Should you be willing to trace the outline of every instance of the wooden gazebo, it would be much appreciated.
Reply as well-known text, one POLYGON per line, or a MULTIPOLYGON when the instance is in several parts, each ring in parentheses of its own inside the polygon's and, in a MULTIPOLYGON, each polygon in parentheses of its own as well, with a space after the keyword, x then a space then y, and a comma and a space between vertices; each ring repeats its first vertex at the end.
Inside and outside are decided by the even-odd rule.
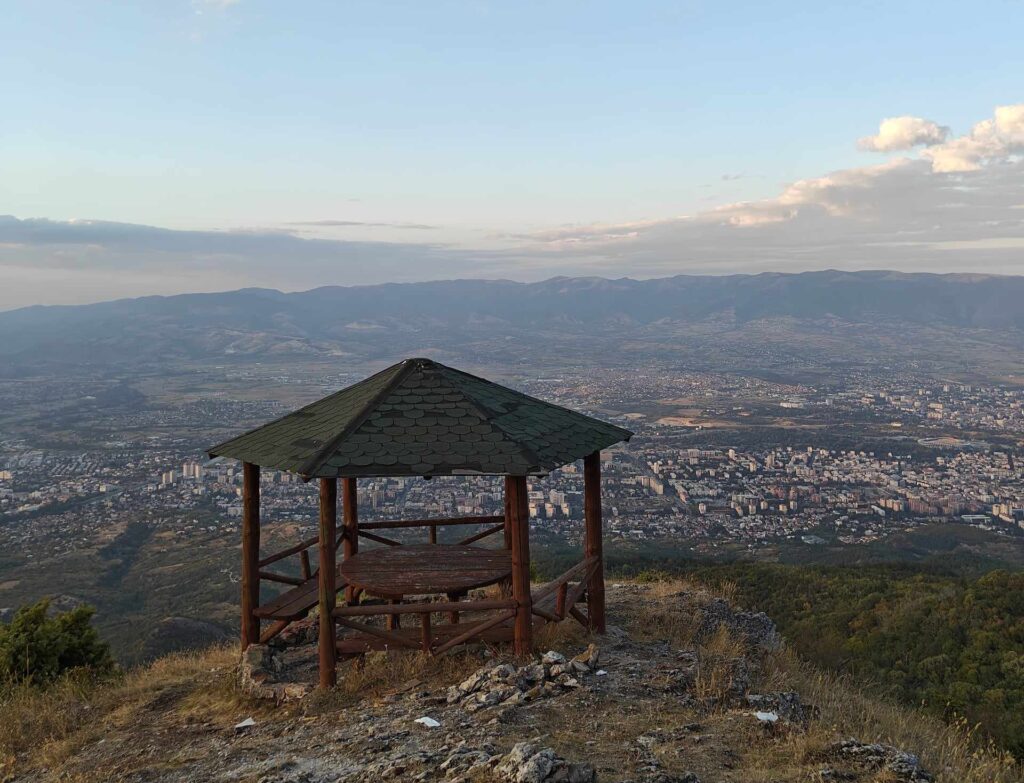
POLYGON ((523 394, 427 359, 415 358, 404 361, 310 405, 210 449, 209 454, 243 461, 241 646, 266 642, 319 604, 320 686, 335 684, 337 657, 385 648, 412 648, 438 654, 471 640, 513 641, 516 655, 531 652, 533 625, 572 617, 597 632, 605 631, 600 474, 600 450, 632 436, 627 430, 523 394), (504 476, 504 515, 358 523, 357 479, 374 477, 504 476), (540 476, 582 457, 584 468, 585 558, 553 581, 531 593, 527 476, 540 476), (306 480, 319 479, 319 535, 269 556, 260 556, 260 467, 291 472, 306 480), (488 526, 453 545, 437 543, 437 527, 461 525, 488 526), (428 544, 407 544, 382 536, 378 530, 427 528, 428 544), (261 607, 260 580, 281 582, 290 588, 261 607), (500 583, 500 598, 464 601, 470 589, 500 583), (268 567, 295 555, 299 558, 299 576, 268 571, 268 567), (504 547, 488 548, 472 545, 498 532, 504 535, 504 547), (420 615, 419 629, 401 628, 402 615, 420 615), (343 526, 337 530, 338 480, 342 483, 343 526), (384 546, 359 552, 360 537, 384 546), (385 616, 386 627, 366 624, 365 617, 385 616), (308 549, 318 547, 318 567, 312 571, 308 549), (446 614, 448 623, 432 626, 431 614, 446 614), (410 602, 412 596, 435 596, 435 600, 410 602), (351 631, 339 640, 337 625, 351 631), (345 600, 338 606, 337 595, 343 589, 345 600), (339 544, 343 561, 335 562, 339 544), (585 601, 586 614, 576 605, 585 601))

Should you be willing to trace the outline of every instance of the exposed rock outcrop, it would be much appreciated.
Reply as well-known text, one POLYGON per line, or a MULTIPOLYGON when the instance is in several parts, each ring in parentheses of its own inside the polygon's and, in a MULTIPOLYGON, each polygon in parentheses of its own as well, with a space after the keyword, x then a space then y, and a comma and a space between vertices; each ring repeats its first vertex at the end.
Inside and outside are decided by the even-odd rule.
POLYGON ((507 663, 479 669, 461 683, 448 689, 447 704, 461 704, 465 710, 470 712, 500 704, 513 705, 557 694, 565 690, 580 687, 582 677, 590 674, 596 669, 599 659, 599 649, 593 643, 584 652, 570 659, 554 650, 544 654, 539 662, 517 667, 507 663))
POLYGON ((773 621, 763 612, 736 611, 724 598, 714 598, 699 609, 699 622, 694 638, 696 642, 703 643, 717 632, 723 626, 735 637, 741 639, 750 647, 765 650, 772 650, 781 646, 781 638, 773 621))
MULTIPOLYGON (((833 744, 826 752, 827 757, 852 761, 858 765, 871 770, 883 770, 889 773, 894 779, 903 783, 931 783, 935 778, 923 769, 917 756, 889 745, 877 743, 864 743, 854 739, 845 739, 833 744)), ((833 774, 831 779, 839 779, 833 774)))

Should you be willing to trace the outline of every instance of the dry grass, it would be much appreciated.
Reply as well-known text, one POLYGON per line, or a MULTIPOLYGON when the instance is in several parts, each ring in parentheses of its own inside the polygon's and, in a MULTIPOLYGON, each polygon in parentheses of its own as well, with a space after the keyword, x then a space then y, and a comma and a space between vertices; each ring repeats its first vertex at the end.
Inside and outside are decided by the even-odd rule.
POLYGON ((0 770, 7 776, 17 766, 57 766, 86 744, 109 734, 136 726, 143 715, 148 720, 186 720, 201 715, 204 720, 230 724, 241 710, 258 708, 236 690, 234 673, 238 655, 235 646, 224 646, 200 652, 171 655, 112 679, 97 682, 83 676, 68 676, 46 689, 21 686, 7 688, 0 695, 0 770))
MULTIPOLYGON (((742 769, 749 783, 762 783, 807 780, 808 771, 825 767, 824 750, 839 738, 853 737, 865 742, 883 742, 919 755, 924 767, 936 774, 939 783, 1021 783, 1024 779, 1024 768, 1011 755, 979 740, 969 726, 953 725, 892 702, 849 677, 827 673, 799 660, 791 650, 783 649, 754 661, 753 687, 760 692, 796 691, 820 713, 807 730, 767 734, 755 726, 745 738, 736 737, 737 744, 743 747, 742 769)), ((714 705, 731 687, 734 660, 744 654, 743 646, 723 628, 697 645, 694 638, 699 624, 693 610, 715 598, 733 599, 735 586, 710 586, 685 579, 647 578, 648 590, 630 606, 629 631, 637 639, 667 639, 675 648, 696 650, 699 670, 694 685, 694 695, 714 705), (685 610, 679 610, 681 598, 685 596, 685 610)), ((878 783, 888 780, 883 776, 877 777, 878 783)))
MULTIPOLYGON (((338 670, 338 685, 330 692, 313 692, 305 701, 305 711, 309 714, 325 714, 366 700, 375 701, 394 694, 421 688, 437 691, 461 681, 482 666, 513 660, 507 645, 494 646, 477 646, 435 657, 410 651, 376 652, 340 663, 338 670)), ((535 636, 535 647, 540 650, 555 649, 560 651, 570 646, 579 646, 587 640, 589 633, 575 622, 544 625, 535 636)))
POLYGON ((0 777, 4 777, 13 771, 18 754, 34 747, 43 747, 54 741, 59 741, 77 729, 86 720, 89 697, 96 692, 97 685, 87 678, 68 676, 44 690, 25 685, 5 686, 0 697, 0 777))
POLYGON ((885 700, 849 678, 823 672, 802 662, 791 651, 783 651, 773 657, 774 670, 770 679, 800 693, 805 700, 818 708, 820 714, 807 733, 790 737, 786 742, 778 743, 773 751, 765 754, 771 768, 776 768, 786 755, 793 761, 809 760, 837 738, 854 737, 865 742, 880 742, 910 751, 920 756, 923 766, 936 774, 940 783, 1020 783, 1024 778, 1024 771, 1011 755, 979 740, 975 733, 964 725, 949 725, 940 720, 885 700))
MULTIPOLYGON (((639 703, 610 696, 604 702, 588 699, 538 704, 518 739, 541 738, 567 757, 591 761, 606 775, 631 775, 643 752, 635 739, 656 729, 673 729, 699 719, 702 726, 700 744, 691 732, 654 748, 667 769, 691 768, 711 779, 727 765, 745 783, 799 783, 818 779, 829 744, 845 737, 884 742, 920 755, 924 766, 937 775, 939 783, 1022 783, 1021 768, 1007 755, 980 744, 968 729, 950 726, 884 700, 852 680, 820 672, 785 649, 769 655, 752 653, 722 628, 695 644, 698 606, 730 592, 683 580, 649 581, 641 595, 623 595, 613 621, 624 622, 636 641, 666 639, 677 649, 696 651, 698 663, 692 688, 702 707, 668 695, 639 703), (739 658, 754 663, 754 689, 763 693, 794 690, 820 711, 807 730, 766 730, 728 698, 739 658)), ((421 688, 436 692, 459 681, 478 668, 510 659, 507 645, 492 648, 475 648, 435 658, 414 653, 374 654, 339 665, 339 686, 328 694, 315 693, 297 706, 276 707, 246 699, 236 687, 237 647, 229 646, 199 653, 170 656, 102 684, 70 677, 47 689, 11 688, 0 690, 0 780, 15 768, 45 768, 67 780, 105 780, 110 770, 89 767, 92 742, 104 737, 106 747, 125 745, 155 731, 168 738, 167 754, 159 763, 171 766, 182 761, 172 742, 196 722, 227 731, 241 718, 251 714, 261 723, 287 720, 300 710, 326 721, 346 720, 346 707, 421 688)), ((591 640, 586 630, 571 621, 546 626, 536 637, 536 648, 572 652, 591 640)), ((861 778, 862 783, 884 783, 885 777, 861 778)))

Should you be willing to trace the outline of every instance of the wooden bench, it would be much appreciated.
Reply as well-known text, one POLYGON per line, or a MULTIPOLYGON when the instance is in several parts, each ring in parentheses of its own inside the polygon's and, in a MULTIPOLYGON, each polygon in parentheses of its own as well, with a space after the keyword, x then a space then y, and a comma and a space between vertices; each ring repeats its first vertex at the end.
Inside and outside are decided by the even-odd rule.
MULTIPOLYGON (((304 617, 308 611, 319 603, 319 580, 315 575, 299 585, 282 593, 266 604, 257 608, 255 614, 258 618, 285 621, 290 622, 304 617)), ((347 582, 341 577, 339 565, 336 584, 337 590, 341 591, 347 587, 347 582)))

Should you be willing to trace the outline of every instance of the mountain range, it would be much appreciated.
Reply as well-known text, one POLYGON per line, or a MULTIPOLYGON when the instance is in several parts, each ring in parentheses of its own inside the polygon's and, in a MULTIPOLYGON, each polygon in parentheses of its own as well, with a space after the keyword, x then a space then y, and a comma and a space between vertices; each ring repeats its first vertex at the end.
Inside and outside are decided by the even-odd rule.
POLYGON ((292 293, 256 287, 227 292, 143 297, 76 306, 33 306, 0 313, 0 356, 10 368, 68 364, 106 365, 165 359, 222 359, 226 357, 355 356, 367 358, 420 348, 431 349, 502 337, 535 340, 591 339, 596 335, 635 337, 696 326, 756 332, 766 324, 783 324, 792 333, 825 333, 843 328, 921 330, 990 334, 997 343, 1014 345, 1024 336, 1024 277, 965 274, 914 274, 885 271, 831 271, 719 276, 677 276, 650 280, 558 277, 531 284, 502 280, 462 280, 346 287, 332 286, 292 293))

